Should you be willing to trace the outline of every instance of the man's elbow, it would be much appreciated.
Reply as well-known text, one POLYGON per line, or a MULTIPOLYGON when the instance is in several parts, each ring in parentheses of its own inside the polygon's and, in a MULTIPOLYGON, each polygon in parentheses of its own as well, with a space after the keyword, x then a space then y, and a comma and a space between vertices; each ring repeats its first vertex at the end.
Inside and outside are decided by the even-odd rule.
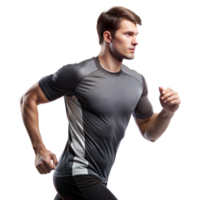
POLYGON ((149 141, 154 142, 157 140, 155 139, 154 139, 147 137, 147 135, 145 131, 143 134, 142 134, 145 139, 149 141))

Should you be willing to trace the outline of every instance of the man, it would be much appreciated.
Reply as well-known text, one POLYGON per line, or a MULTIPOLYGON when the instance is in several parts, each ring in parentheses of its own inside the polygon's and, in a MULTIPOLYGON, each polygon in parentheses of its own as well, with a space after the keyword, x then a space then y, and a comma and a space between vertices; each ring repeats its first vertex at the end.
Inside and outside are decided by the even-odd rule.
POLYGON ((106 186, 111 169, 114 163, 116 154, 121 141, 124 136, 126 128, 132 114, 139 129, 143 137, 148 140, 154 142, 161 136, 166 129, 174 113, 178 108, 181 102, 177 92, 170 88, 164 89, 159 87, 160 95, 159 99, 163 108, 160 113, 154 113, 152 106, 148 98, 148 90, 146 81, 143 75, 132 69, 122 64, 123 59, 133 59, 135 50, 138 42, 136 37, 138 33, 136 24, 141 24, 140 18, 134 13, 128 9, 121 7, 114 7, 106 12, 101 13, 97 22, 97 29, 101 50, 98 56, 87 59, 78 63, 74 63, 65 65, 59 69, 53 74, 43 77, 25 93, 21 99, 21 107, 23 120, 31 140, 36 155, 35 164, 37 169, 41 174, 45 174, 56 168, 53 175, 55 187, 58 193, 54 199, 104 199, 115 200, 117 199, 106 186), (55 154, 47 150, 43 142, 39 131, 37 105, 50 102, 63 96, 69 123, 68 130, 68 140, 65 148, 58 162, 55 154), (50 163, 52 158, 54 166, 50 163))

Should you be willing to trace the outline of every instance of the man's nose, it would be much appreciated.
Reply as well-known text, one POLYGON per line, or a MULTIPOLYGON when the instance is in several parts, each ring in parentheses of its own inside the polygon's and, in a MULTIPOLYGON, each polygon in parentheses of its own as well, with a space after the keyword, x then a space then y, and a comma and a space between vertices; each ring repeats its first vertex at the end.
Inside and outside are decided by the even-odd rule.
POLYGON ((132 42, 133 45, 138 45, 138 38, 137 40, 136 36, 134 36, 132 42))

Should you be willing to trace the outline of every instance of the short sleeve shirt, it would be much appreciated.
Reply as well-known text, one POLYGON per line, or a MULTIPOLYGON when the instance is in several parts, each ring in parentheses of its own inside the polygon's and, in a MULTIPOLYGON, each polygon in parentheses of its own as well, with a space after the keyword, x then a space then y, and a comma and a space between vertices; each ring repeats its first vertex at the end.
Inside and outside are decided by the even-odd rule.
POLYGON ((154 114, 152 106, 148 98, 148 90, 146 81, 143 75, 123 64, 120 71, 116 72, 112 72, 108 71, 102 67, 97 56, 77 63, 69 64, 65 65, 52 74, 42 77, 39 81, 39 85, 44 94, 49 101, 55 100, 63 96, 68 120, 68 139, 64 150, 60 158, 57 166, 54 172, 53 176, 60 177, 64 176, 87 175, 87 174, 94 175, 100 178, 102 182, 107 183, 110 172, 115 160, 116 154, 121 141, 124 137, 127 126, 131 115, 136 118, 143 119, 151 117, 154 114))

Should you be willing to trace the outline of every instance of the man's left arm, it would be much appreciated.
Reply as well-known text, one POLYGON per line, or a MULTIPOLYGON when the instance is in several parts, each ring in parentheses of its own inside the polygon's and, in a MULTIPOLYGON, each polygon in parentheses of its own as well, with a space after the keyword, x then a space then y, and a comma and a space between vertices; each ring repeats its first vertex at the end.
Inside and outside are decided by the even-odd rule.
POLYGON ((177 110, 178 109, 181 102, 180 97, 179 97, 177 92, 170 88, 165 89, 165 90, 161 87, 159 87, 160 95, 159 99, 162 107, 163 107, 162 111, 159 113, 154 113, 149 119, 145 125, 142 126, 145 127, 143 133, 145 138, 153 142, 157 140, 164 132, 168 126, 172 117, 174 116, 174 114, 177 110))

